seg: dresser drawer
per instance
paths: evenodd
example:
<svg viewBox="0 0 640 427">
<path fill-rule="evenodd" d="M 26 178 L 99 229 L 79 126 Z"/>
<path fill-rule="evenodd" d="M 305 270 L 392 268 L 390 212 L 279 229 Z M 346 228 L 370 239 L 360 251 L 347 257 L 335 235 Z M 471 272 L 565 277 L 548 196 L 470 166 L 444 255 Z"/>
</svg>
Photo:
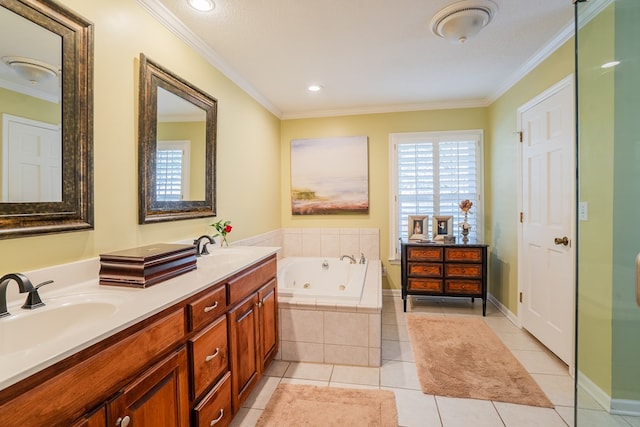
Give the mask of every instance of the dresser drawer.
<svg viewBox="0 0 640 427">
<path fill-rule="evenodd" d="M 443 247 L 427 246 L 421 246 L 419 247 L 407 247 L 407 259 L 410 261 L 443 261 Z"/>
<path fill-rule="evenodd" d="M 227 323 L 226 316 L 221 316 L 216 322 L 188 341 L 190 353 L 193 377 L 192 386 L 193 397 L 197 398 L 214 382 L 225 372 L 229 369 L 227 337 Z"/>
<path fill-rule="evenodd" d="M 443 264 L 417 263 L 408 263 L 408 276 L 431 277 L 442 277 L 443 273 Z"/>
<path fill-rule="evenodd" d="M 445 250 L 445 262 L 482 262 L 483 248 L 466 247 L 468 248 L 458 247 L 446 247 Z"/>
<path fill-rule="evenodd" d="M 478 279 L 482 278 L 482 264 L 445 264 L 445 277 L 479 278 Z"/>
<path fill-rule="evenodd" d="M 232 418 L 231 401 L 231 389 L 230 372 L 228 372 L 219 382 L 211 392 L 206 395 L 198 405 L 194 408 L 196 427 L 210 427 L 208 426 L 225 427 L 231 423 Z"/>
<path fill-rule="evenodd" d="M 408 278 L 408 291 L 415 291 L 432 292 L 441 293 L 443 290 L 443 281 L 438 279 L 430 279 L 428 278 L 422 279 Z"/>
<path fill-rule="evenodd" d="M 192 331 L 196 330 L 218 318 L 218 317 L 226 312 L 227 304 L 226 289 L 224 285 L 220 285 L 220 286 L 193 302 L 187 305 L 187 312 L 189 323 L 189 330 Z"/>
<path fill-rule="evenodd" d="M 459 294 L 478 295 L 478 296 L 482 295 L 482 281 L 478 280 L 445 280 L 445 292 Z"/>
</svg>

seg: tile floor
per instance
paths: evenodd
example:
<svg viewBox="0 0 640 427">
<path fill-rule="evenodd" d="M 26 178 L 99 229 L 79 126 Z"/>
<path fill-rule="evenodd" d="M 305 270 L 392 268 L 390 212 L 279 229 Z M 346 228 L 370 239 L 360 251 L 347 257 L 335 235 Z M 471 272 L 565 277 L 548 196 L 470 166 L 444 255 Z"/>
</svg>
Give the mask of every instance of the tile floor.
<svg viewBox="0 0 640 427">
<path fill-rule="evenodd" d="M 554 405 L 556 409 L 542 408 L 497 402 L 426 395 L 421 392 L 416 372 L 413 354 L 400 298 L 384 297 L 382 319 L 382 366 L 378 368 L 277 361 L 273 362 L 260 382 L 234 419 L 232 426 L 239 427 L 254 426 L 278 384 L 283 383 L 313 384 L 318 386 L 386 389 L 395 392 L 399 426 L 414 427 L 494 427 L 525 427 L 530 426 L 553 427 L 574 426 L 573 403 L 573 381 L 566 366 L 528 333 L 519 329 L 493 306 L 488 304 L 485 320 L 541 386 Z M 469 300 L 441 299 L 417 300 L 413 298 L 411 312 L 443 316 L 481 316 L 481 303 L 478 299 L 474 305 Z M 580 396 L 580 426 L 595 427 L 615 426 L 619 427 L 640 426 L 638 418 L 610 417 L 588 395 Z"/>
</svg>

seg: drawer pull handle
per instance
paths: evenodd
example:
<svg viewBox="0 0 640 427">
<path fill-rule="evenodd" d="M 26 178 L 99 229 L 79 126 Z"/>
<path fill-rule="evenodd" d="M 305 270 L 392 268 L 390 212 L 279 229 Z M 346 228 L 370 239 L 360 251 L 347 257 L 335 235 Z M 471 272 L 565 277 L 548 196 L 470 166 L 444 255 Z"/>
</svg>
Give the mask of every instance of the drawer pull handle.
<svg viewBox="0 0 640 427">
<path fill-rule="evenodd" d="M 213 310 L 218 307 L 218 301 L 214 301 L 216 302 L 211 306 L 208 306 L 204 307 L 204 312 L 207 313 Z"/>
<path fill-rule="evenodd" d="M 216 424 L 223 418 L 224 414 L 224 410 L 222 409 L 220 409 L 220 413 L 219 417 L 215 419 L 210 422 L 210 426 L 214 426 Z"/>
<path fill-rule="evenodd" d="M 212 360 L 218 356 L 219 352 L 219 348 L 216 348 L 216 350 L 214 354 L 213 355 L 209 355 L 205 357 L 205 362 L 208 362 Z"/>
<path fill-rule="evenodd" d="M 126 417 L 119 417 L 116 421 L 116 425 L 119 427 L 125 427 L 129 426 L 131 420 L 129 416 L 124 416 Z"/>
</svg>

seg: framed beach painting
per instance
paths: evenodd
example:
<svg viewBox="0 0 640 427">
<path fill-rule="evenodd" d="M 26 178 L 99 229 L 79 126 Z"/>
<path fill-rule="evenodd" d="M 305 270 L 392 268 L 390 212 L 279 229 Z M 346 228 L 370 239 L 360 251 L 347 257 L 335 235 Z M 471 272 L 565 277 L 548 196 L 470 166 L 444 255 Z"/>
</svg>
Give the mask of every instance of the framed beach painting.
<svg viewBox="0 0 640 427">
<path fill-rule="evenodd" d="M 350 137 L 340 137 L 291 140 L 291 195 L 293 215 L 367 214 L 369 210 L 368 171 L 368 136 L 352 136 Z"/>
</svg>

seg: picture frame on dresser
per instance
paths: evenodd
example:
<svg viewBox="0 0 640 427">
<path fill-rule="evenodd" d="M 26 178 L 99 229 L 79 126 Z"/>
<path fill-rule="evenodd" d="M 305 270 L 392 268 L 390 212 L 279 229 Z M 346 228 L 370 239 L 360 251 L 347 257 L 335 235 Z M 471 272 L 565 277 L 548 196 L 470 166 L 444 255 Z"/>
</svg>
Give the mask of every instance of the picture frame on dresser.
<svg viewBox="0 0 640 427">
<path fill-rule="evenodd" d="M 420 240 L 424 240 L 426 235 L 428 237 L 428 215 L 408 215 L 408 239 L 412 241 Z"/>
<path fill-rule="evenodd" d="M 445 236 L 453 236 L 453 216 L 433 216 L 432 234 L 434 241 L 443 241 Z"/>
</svg>

